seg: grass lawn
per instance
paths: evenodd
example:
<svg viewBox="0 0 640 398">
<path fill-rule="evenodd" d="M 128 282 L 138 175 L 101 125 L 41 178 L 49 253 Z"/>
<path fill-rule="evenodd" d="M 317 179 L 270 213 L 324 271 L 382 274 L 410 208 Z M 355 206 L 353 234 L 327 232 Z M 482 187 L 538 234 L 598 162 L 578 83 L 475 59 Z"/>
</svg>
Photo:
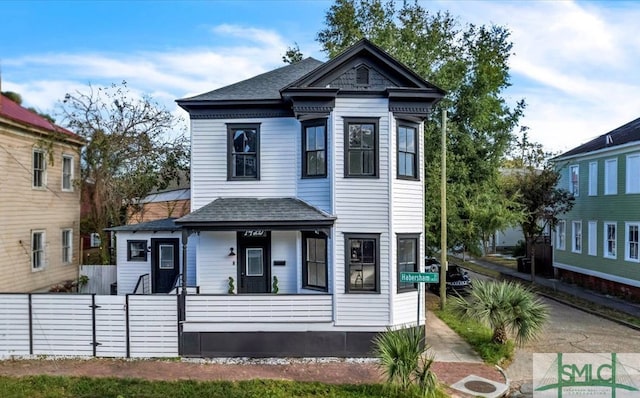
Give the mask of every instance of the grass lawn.
<svg viewBox="0 0 640 398">
<path fill-rule="evenodd" d="M 269 380 L 256 380 L 235 382 L 215 381 L 210 382 L 184 381 L 149 381 L 137 379 L 99 378 L 47 376 L 31 376 L 19 378 L 0 376 L 0 397 L 5 398 L 87 398 L 91 397 L 110 398 L 190 398 L 198 397 L 217 398 L 247 398 L 251 397 L 270 398 L 309 397 L 353 398 L 368 397 L 406 397 L 405 394 L 396 393 L 381 384 L 359 385 L 334 385 L 318 383 Z"/>
</svg>

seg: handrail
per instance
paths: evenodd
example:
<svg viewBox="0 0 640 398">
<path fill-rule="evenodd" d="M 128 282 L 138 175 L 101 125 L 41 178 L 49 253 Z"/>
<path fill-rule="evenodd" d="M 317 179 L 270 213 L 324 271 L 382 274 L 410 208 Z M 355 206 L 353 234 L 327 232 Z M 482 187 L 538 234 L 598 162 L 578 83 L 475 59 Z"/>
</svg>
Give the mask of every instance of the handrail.
<svg viewBox="0 0 640 398">
<path fill-rule="evenodd" d="M 171 290 L 173 293 L 174 289 L 176 294 L 180 294 L 180 293 L 183 288 L 182 283 L 182 273 L 179 273 L 176 277 L 173 284 L 172 283 L 172 288 Z M 196 292 L 196 294 L 200 294 L 200 289 L 199 285 L 187 285 L 183 287 L 187 289 L 186 290 L 187 292 L 189 288 L 195 288 Z"/>
<path fill-rule="evenodd" d="M 133 291 L 133 294 L 150 294 L 150 284 L 149 280 L 150 276 L 148 272 L 139 276 L 139 278 Z M 142 293 L 138 293 L 138 289 L 142 284 Z"/>
</svg>

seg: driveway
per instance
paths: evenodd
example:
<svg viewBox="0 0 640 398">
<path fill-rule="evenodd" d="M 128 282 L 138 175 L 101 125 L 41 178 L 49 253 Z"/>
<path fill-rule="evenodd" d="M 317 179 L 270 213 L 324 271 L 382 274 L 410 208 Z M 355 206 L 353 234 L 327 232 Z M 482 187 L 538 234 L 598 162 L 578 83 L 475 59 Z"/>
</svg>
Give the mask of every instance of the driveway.
<svg viewBox="0 0 640 398">
<path fill-rule="evenodd" d="M 546 298 L 542 300 L 550 307 L 550 319 L 543 333 L 538 340 L 517 348 L 515 358 L 511 365 L 507 368 L 507 372 L 514 384 L 520 385 L 530 383 L 533 377 L 533 353 L 640 353 L 640 331 L 632 329 Z"/>
</svg>

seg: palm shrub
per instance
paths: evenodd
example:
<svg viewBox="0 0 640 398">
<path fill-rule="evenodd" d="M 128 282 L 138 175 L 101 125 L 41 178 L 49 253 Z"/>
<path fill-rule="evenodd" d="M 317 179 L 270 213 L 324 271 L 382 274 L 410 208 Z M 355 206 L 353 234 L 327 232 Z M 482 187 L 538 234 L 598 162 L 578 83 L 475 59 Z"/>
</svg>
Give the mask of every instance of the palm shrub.
<svg viewBox="0 0 640 398">
<path fill-rule="evenodd" d="M 489 326 L 493 331 L 492 341 L 499 344 L 506 344 L 510 333 L 514 335 L 516 344 L 521 345 L 536 338 L 542 330 L 548 318 L 548 308 L 531 290 L 518 283 L 510 281 L 474 281 L 474 286 L 468 298 L 454 297 L 450 301 L 453 312 L 463 317 L 477 320 Z"/>
<path fill-rule="evenodd" d="M 398 387 L 405 393 L 417 389 L 423 397 L 436 396 L 438 388 L 437 379 L 431 368 L 434 360 L 434 356 L 425 356 L 425 352 L 428 348 L 424 343 L 424 327 L 406 327 L 408 328 L 392 329 L 388 328 L 386 332 L 378 334 L 374 340 L 375 354 L 379 359 L 388 383 Z"/>
</svg>

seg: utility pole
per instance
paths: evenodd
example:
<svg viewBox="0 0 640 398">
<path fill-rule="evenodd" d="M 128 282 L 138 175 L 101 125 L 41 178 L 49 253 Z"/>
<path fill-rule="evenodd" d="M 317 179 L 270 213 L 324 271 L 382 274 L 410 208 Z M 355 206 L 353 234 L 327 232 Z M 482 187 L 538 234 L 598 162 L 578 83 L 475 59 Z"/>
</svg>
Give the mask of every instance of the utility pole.
<svg viewBox="0 0 640 398">
<path fill-rule="evenodd" d="M 441 309 L 444 309 L 446 304 L 446 272 L 448 267 L 447 258 L 447 223 L 446 200 L 446 131 L 447 111 L 443 109 L 442 112 L 441 157 L 441 244 L 440 289 Z"/>
</svg>

